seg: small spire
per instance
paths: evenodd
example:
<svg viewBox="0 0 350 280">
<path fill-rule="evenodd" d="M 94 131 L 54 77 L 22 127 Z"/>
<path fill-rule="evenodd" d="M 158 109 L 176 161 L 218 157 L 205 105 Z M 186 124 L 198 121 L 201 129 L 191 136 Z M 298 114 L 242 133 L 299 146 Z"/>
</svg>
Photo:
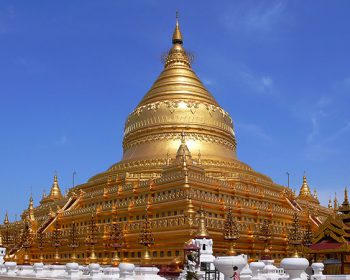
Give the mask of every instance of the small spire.
<svg viewBox="0 0 350 280">
<path fill-rule="evenodd" d="M 53 199 L 58 199 L 62 198 L 62 194 L 59 186 L 58 181 L 57 175 L 54 176 L 54 181 L 50 191 L 49 197 Z"/>
<path fill-rule="evenodd" d="M 30 196 L 28 209 L 30 210 L 34 209 L 34 206 L 32 194 Z"/>
<path fill-rule="evenodd" d="M 187 165 L 187 160 L 191 160 L 192 158 L 191 152 L 186 144 L 185 133 L 186 132 L 182 131 L 181 136 L 181 143 L 179 147 L 176 155 L 176 159 L 179 160 L 181 159 L 181 163 Z"/>
<path fill-rule="evenodd" d="M 6 211 L 4 222 L 5 225 L 9 224 L 8 212 Z"/>
<path fill-rule="evenodd" d="M 303 183 L 300 189 L 300 191 L 299 196 L 303 197 L 307 197 L 311 196 L 311 194 L 310 189 L 308 185 L 306 175 L 304 171 L 303 182 Z"/>
<path fill-rule="evenodd" d="M 172 43 L 174 44 L 178 44 L 182 45 L 183 44 L 183 40 L 181 32 L 179 26 L 179 22 L 178 17 L 179 19 L 179 14 L 177 10 L 176 15 L 176 24 L 172 39 Z"/>
<path fill-rule="evenodd" d="M 45 189 L 43 190 L 42 199 L 45 199 L 46 197 L 46 193 Z"/>
<path fill-rule="evenodd" d="M 201 206 L 201 207 L 198 213 L 199 213 L 199 226 L 198 231 L 196 235 L 196 238 L 208 238 L 209 236 L 209 235 L 208 231 L 206 227 L 205 212 L 202 205 Z"/>
<path fill-rule="evenodd" d="M 331 209 L 333 208 L 332 203 L 331 197 L 330 199 L 329 197 L 328 208 Z"/>
<path fill-rule="evenodd" d="M 200 166 L 201 162 L 201 154 L 199 149 L 198 151 L 198 163 Z"/>
<path fill-rule="evenodd" d="M 345 187 L 344 194 L 344 202 L 341 204 L 344 206 L 349 205 L 348 194 L 347 187 Z"/>
<path fill-rule="evenodd" d="M 334 206 L 333 207 L 335 211 L 338 210 L 338 204 L 337 195 L 335 191 L 335 197 L 333 203 L 334 201 Z"/>
<path fill-rule="evenodd" d="M 28 209 L 28 216 L 29 220 L 33 221 L 35 220 L 34 211 L 34 203 L 33 198 L 31 193 L 30 197 Z"/>
<path fill-rule="evenodd" d="M 313 197 L 316 199 L 318 199 L 318 196 L 316 188 L 314 188 Z"/>
</svg>

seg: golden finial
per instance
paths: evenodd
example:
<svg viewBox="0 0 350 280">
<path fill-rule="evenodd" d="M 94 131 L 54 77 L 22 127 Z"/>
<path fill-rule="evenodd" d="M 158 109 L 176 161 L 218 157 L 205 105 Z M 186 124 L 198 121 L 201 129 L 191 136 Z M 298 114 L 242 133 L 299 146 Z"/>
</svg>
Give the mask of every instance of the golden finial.
<svg viewBox="0 0 350 280">
<path fill-rule="evenodd" d="M 62 198 L 62 194 L 60 190 L 60 187 L 59 187 L 57 174 L 55 174 L 54 177 L 54 181 L 50 191 L 49 197 L 54 199 L 58 198 Z"/>
<path fill-rule="evenodd" d="M 307 181 L 307 179 L 305 171 L 304 172 L 303 179 L 303 183 L 300 189 L 300 191 L 299 196 L 304 197 L 311 196 L 310 188 L 309 187 Z"/>
<path fill-rule="evenodd" d="M 200 166 L 201 162 L 201 154 L 199 149 L 198 151 L 198 163 Z"/>
<path fill-rule="evenodd" d="M 32 221 L 36 220 L 35 219 L 34 212 L 34 203 L 33 198 L 31 193 L 30 197 L 28 209 L 28 216 L 27 218 Z"/>
<path fill-rule="evenodd" d="M 182 34 L 181 34 L 179 26 L 179 22 L 178 17 L 179 19 L 179 14 L 177 10 L 176 15 L 176 26 L 173 34 L 172 41 L 173 44 L 180 44 L 180 46 L 183 42 Z"/>
<path fill-rule="evenodd" d="M 29 205 L 28 209 L 31 210 L 35 207 L 34 206 L 32 194 L 31 193 L 29 201 Z"/>
</svg>

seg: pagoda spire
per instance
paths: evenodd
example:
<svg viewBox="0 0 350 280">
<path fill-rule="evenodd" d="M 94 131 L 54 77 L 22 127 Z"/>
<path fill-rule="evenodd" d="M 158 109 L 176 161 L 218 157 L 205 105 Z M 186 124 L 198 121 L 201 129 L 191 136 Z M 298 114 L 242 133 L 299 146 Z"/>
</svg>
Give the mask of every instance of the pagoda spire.
<svg viewBox="0 0 350 280">
<path fill-rule="evenodd" d="M 333 200 L 334 206 L 333 205 L 334 211 L 337 211 L 338 209 L 338 204 L 337 195 L 335 192 L 334 202 Z"/>
<path fill-rule="evenodd" d="M 183 39 L 179 26 L 179 13 L 177 10 L 176 15 L 176 24 L 172 39 L 172 43 L 174 44 L 178 44 L 182 45 L 183 43 Z"/>
<path fill-rule="evenodd" d="M 45 189 L 43 190 L 42 199 L 45 199 L 46 197 L 46 193 Z"/>
<path fill-rule="evenodd" d="M 346 214 L 350 213 L 350 205 L 348 197 L 347 187 L 345 187 L 344 194 L 344 200 L 342 204 L 339 208 L 339 212 Z"/>
<path fill-rule="evenodd" d="M 30 196 L 28 210 L 28 216 L 29 220 L 33 221 L 35 220 L 34 213 L 34 203 L 33 199 L 32 194 Z"/>
<path fill-rule="evenodd" d="M 301 185 L 299 196 L 302 197 L 308 197 L 312 196 L 311 193 L 309 186 L 307 182 L 307 178 L 305 173 L 304 172 L 302 187 Z"/>
<path fill-rule="evenodd" d="M 164 58 L 164 67 L 167 68 L 177 66 L 188 68 L 188 69 L 191 68 L 191 62 L 193 58 L 192 56 L 187 53 L 183 47 L 183 39 L 182 34 L 180 30 L 178 17 L 178 13 L 177 12 L 176 19 L 176 23 L 174 32 L 172 38 L 172 42 L 173 46 L 172 47 L 169 51 Z"/>
<path fill-rule="evenodd" d="M 28 210 L 33 210 L 34 208 L 34 204 L 32 194 L 30 196 Z"/>
<path fill-rule="evenodd" d="M 331 209 L 333 208 L 332 203 L 331 197 L 330 199 L 329 197 L 328 208 Z"/>
<path fill-rule="evenodd" d="M 62 198 L 62 194 L 59 186 L 58 181 L 57 175 L 54 176 L 54 181 L 50 191 L 49 197 L 52 199 L 58 199 Z"/>
<path fill-rule="evenodd" d="M 10 223 L 9 220 L 8 216 L 8 212 L 6 211 L 4 222 L 5 226 L 6 225 Z"/>
<path fill-rule="evenodd" d="M 348 206 L 349 205 L 348 194 L 347 187 L 345 187 L 344 194 L 344 200 L 342 204 L 344 206 Z"/>
</svg>

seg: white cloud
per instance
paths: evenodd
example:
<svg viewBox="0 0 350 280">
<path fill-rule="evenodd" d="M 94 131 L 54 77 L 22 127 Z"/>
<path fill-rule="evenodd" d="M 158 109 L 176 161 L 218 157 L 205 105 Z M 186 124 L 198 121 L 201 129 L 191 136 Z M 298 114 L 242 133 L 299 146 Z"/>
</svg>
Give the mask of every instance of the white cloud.
<svg viewBox="0 0 350 280">
<path fill-rule="evenodd" d="M 255 92 L 260 93 L 272 93 L 272 90 L 274 86 L 274 82 L 272 78 L 268 76 L 261 76 L 255 75 L 255 74 L 248 70 L 241 70 L 243 71 L 239 71 L 239 75 L 240 81 L 241 81 Z"/>
<path fill-rule="evenodd" d="M 324 96 L 320 97 L 318 101 L 316 102 L 315 103 L 314 108 L 309 108 L 310 112 L 311 112 L 310 115 L 311 129 L 306 138 L 307 142 L 313 142 L 320 133 L 321 122 L 322 122 L 325 117 L 327 117 L 327 107 L 332 103 L 332 99 L 328 96 L 324 95 Z"/>
<path fill-rule="evenodd" d="M 204 84 L 208 86 L 210 86 L 216 83 L 213 81 L 214 80 L 204 78 L 202 79 L 203 83 Z"/>
<path fill-rule="evenodd" d="M 288 0 L 276 0 L 274 1 L 263 1 L 249 2 L 243 3 L 239 6 L 235 4 L 231 9 L 228 9 L 220 19 L 223 25 L 229 29 L 234 31 L 248 33 L 254 33 L 262 35 L 258 33 L 265 33 L 273 31 L 278 29 L 285 23 L 290 22 L 290 17 L 286 14 Z"/>
</svg>

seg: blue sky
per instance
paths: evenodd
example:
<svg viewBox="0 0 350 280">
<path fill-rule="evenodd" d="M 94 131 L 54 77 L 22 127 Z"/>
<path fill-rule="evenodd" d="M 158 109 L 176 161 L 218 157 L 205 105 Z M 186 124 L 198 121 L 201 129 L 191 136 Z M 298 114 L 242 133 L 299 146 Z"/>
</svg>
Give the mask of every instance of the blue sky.
<svg viewBox="0 0 350 280">
<path fill-rule="evenodd" d="M 350 141 L 350 74 L 349 59 L 350 39 L 350 2 L 346 0 L 328 1 L 255 1 L 251 0 L 231 1 L 120 1 L 111 0 L 97 1 L 11 1 L 1 0 L 0 5 L 0 156 L 1 218 L 7 208 L 12 219 L 27 207 L 31 190 L 37 204 L 44 189 L 49 190 L 56 170 L 62 190 L 71 186 L 73 170 L 77 172 L 76 181 L 81 184 L 93 175 L 106 169 L 121 158 L 124 121 L 150 87 L 162 69 L 159 57 L 170 47 L 176 10 L 180 10 L 180 21 L 185 47 L 195 55 L 194 69 L 220 104 L 233 118 L 238 141 L 238 157 L 258 171 L 270 176 L 276 183 L 287 184 L 286 170 L 291 174 L 291 185 L 299 191 L 303 173 L 307 173 L 310 186 L 317 188 L 321 201 L 325 204 L 335 191 L 342 202 L 344 187 L 350 184 L 349 145 Z"/>
</svg>

